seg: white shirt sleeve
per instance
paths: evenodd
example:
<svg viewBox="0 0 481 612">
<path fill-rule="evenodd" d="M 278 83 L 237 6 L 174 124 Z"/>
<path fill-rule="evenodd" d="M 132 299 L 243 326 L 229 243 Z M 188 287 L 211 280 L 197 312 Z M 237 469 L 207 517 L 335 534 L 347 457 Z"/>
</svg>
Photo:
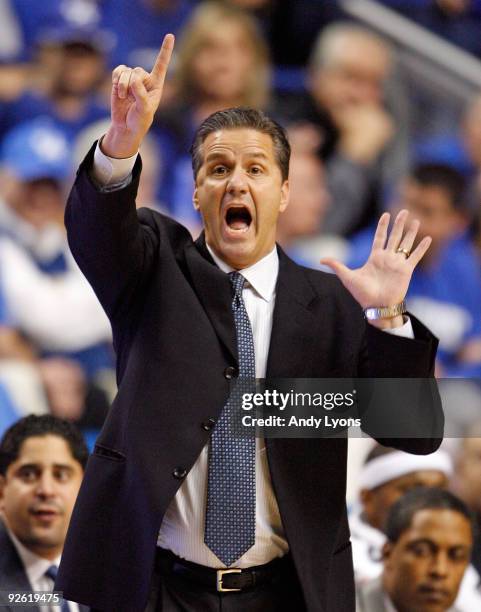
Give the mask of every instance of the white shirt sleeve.
<svg viewBox="0 0 481 612">
<path fill-rule="evenodd" d="M 400 327 L 382 330 L 384 331 L 393 335 L 394 335 L 411 339 L 415 338 L 410 318 L 408 316 L 404 316 L 404 324 Z"/>
<path fill-rule="evenodd" d="M 109 157 L 102 152 L 98 142 L 96 148 L 94 155 L 93 172 L 93 177 L 99 185 L 110 190 L 123 187 L 130 183 L 132 171 L 136 161 L 138 153 L 128 158 L 118 159 Z"/>
</svg>

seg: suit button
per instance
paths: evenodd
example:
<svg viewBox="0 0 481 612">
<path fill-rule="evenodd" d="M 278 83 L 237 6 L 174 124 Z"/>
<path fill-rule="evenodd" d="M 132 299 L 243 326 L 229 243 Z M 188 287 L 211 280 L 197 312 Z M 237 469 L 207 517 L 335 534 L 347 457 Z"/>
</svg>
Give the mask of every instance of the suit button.
<svg viewBox="0 0 481 612">
<path fill-rule="evenodd" d="M 209 418 L 209 419 L 201 423 L 201 427 L 206 431 L 210 431 L 214 426 L 215 424 L 215 420 L 211 418 Z"/>
<path fill-rule="evenodd" d="M 187 474 L 187 470 L 181 467 L 176 467 L 173 472 L 173 476 L 177 479 L 183 479 Z"/>
<path fill-rule="evenodd" d="M 224 374 L 225 378 L 229 380 L 238 376 L 238 372 L 236 368 L 232 366 L 229 366 L 224 370 Z"/>
</svg>

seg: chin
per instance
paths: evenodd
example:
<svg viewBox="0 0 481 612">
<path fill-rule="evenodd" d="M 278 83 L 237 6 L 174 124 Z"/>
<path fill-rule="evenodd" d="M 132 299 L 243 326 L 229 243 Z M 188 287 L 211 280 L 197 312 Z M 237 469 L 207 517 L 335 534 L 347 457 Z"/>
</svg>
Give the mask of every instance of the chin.
<svg viewBox="0 0 481 612">
<path fill-rule="evenodd" d="M 231 244 L 233 245 L 224 245 L 222 250 L 219 254 L 220 258 L 233 267 L 239 269 L 247 267 L 251 265 L 255 262 L 255 257 L 253 249 L 247 245 Z"/>
</svg>

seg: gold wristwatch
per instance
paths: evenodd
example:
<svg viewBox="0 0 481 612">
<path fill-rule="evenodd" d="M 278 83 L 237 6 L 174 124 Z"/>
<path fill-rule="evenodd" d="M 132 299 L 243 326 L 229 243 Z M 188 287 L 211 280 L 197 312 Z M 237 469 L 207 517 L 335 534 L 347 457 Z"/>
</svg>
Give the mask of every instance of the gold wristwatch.
<svg viewBox="0 0 481 612">
<path fill-rule="evenodd" d="M 406 311 L 406 303 L 404 299 L 402 302 L 392 306 L 384 307 L 373 307 L 367 308 L 363 311 L 367 320 L 375 320 L 393 318 L 400 315 L 404 314 Z"/>
</svg>

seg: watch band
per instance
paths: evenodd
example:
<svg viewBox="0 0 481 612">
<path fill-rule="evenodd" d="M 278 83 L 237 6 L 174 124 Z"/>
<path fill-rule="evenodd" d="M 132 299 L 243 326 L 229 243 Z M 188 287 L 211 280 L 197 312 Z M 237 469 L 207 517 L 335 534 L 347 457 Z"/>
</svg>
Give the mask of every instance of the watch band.
<svg viewBox="0 0 481 612">
<path fill-rule="evenodd" d="M 392 318 L 404 314 L 406 311 L 406 303 L 404 299 L 402 302 L 392 306 L 384 307 L 373 307 L 367 308 L 363 311 L 367 320 L 376 320 L 381 319 Z"/>
</svg>

